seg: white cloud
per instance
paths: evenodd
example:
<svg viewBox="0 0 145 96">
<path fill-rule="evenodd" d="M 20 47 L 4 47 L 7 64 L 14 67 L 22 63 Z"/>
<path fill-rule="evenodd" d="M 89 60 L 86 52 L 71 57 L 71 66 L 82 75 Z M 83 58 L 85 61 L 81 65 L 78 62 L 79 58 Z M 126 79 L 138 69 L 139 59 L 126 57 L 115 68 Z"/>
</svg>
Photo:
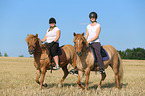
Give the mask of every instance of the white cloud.
<svg viewBox="0 0 145 96">
<path fill-rule="evenodd" d="M 80 23 L 80 25 L 88 25 L 90 23 Z"/>
</svg>

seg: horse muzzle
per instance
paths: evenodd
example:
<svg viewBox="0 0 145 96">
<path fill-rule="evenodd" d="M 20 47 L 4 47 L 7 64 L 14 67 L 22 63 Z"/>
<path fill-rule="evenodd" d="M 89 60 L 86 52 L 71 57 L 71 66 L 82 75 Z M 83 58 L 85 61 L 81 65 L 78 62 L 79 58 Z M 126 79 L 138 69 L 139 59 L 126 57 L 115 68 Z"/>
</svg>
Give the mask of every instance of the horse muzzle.
<svg viewBox="0 0 145 96">
<path fill-rule="evenodd" d="M 32 55 L 34 51 L 34 49 L 30 49 L 32 50 L 28 50 L 29 54 Z"/>
<path fill-rule="evenodd" d="M 76 52 L 77 55 L 80 56 L 82 55 L 82 52 Z"/>
</svg>

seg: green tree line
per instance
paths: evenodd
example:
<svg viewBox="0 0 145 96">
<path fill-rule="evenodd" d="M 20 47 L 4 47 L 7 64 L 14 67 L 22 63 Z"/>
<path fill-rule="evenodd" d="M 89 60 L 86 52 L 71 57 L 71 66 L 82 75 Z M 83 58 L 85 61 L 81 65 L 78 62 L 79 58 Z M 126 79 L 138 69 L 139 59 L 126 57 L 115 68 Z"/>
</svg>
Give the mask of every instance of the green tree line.
<svg viewBox="0 0 145 96">
<path fill-rule="evenodd" d="M 1 52 L 0 53 L 0 57 L 4 57 L 2 56 L 7 57 L 8 57 L 8 54 L 6 53 L 5 52 L 3 56 Z M 17 57 L 24 57 L 24 55 L 20 55 Z"/>
<path fill-rule="evenodd" d="M 134 59 L 141 60 L 145 60 L 145 49 L 141 48 L 135 48 L 131 49 L 127 49 L 124 51 L 118 50 L 120 51 L 118 51 L 122 59 Z"/>
<path fill-rule="evenodd" d="M 5 53 L 4 52 L 4 57 L 8 57 L 8 55 L 9 54 Z M 0 57 L 2 57 L 3 56 L 0 51 Z"/>
<path fill-rule="evenodd" d="M 120 51 L 118 51 L 122 59 L 134 59 L 141 60 L 145 60 L 145 49 L 143 48 L 135 48 L 131 49 L 127 49 L 124 51 L 118 50 Z M 0 57 L 5 56 L 3 57 L 8 57 L 7 52 L 6 54 L 5 52 L 3 56 L 0 51 Z M 19 57 L 24 57 L 24 55 L 20 55 Z"/>
</svg>

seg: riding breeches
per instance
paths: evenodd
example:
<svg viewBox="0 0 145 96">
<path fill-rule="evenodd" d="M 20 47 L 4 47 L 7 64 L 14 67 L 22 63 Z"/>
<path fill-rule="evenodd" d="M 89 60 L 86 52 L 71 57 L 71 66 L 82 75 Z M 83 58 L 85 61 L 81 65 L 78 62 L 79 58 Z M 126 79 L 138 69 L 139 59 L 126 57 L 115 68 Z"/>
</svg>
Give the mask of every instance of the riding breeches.
<svg viewBox="0 0 145 96">
<path fill-rule="evenodd" d="M 101 46 L 100 42 L 95 42 L 90 45 L 93 47 L 93 48 L 95 52 L 98 63 L 100 66 L 100 68 L 103 68 L 103 63 L 101 53 Z"/>
<path fill-rule="evenodd" d="M 50 52 L 51 56 L 54 57 L 55 56 L 59 54 L 57 54 L 59 47 L 59 43 L 55 42 L 50 42 L 52 43 L 45 43 L 46 46 Z"/>
</svg>

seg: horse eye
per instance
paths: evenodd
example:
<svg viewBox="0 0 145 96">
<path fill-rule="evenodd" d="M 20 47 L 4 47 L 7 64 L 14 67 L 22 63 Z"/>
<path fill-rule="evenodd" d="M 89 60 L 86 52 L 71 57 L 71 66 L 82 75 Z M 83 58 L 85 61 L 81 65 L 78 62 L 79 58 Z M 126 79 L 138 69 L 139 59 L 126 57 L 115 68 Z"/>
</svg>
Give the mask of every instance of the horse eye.
<svg viewBox="0 0 145 96">
<path fill-rule="evenodd" d="M 37 41 L 37 39 L 34 39 L 34 41 Z"/>
</svg>

